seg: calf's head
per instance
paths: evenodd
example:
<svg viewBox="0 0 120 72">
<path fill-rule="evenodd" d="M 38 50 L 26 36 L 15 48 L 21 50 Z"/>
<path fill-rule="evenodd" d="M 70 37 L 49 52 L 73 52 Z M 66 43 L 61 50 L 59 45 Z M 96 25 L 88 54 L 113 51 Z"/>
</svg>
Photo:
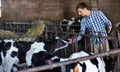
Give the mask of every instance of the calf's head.
<svg viewBox="0 0 120 72">
<path fill-rule="evenodd" d="M 61 49 L 66 48 L 68 45 L 67 41 L 64 40 L 58 37 L 54 37 L 56 38 L 50 41 L 45 42 L 45 46 L 44 49 L 48 51 L 47 52 L 51 53 L 52 54 L 53 54 L 57 51 Z"/>
</svg>

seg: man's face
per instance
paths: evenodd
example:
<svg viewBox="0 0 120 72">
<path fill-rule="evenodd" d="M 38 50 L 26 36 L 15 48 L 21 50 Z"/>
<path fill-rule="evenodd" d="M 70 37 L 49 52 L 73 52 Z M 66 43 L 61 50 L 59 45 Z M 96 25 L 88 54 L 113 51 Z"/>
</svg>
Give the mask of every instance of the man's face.
<svg viewBox="0 0 120 72">
<path fill-rule="evenodd" d="M 85 12 L 85 7 L 84 9 L 78 8 L 77 10 L 79 15 L 84 16 L 85 16 L 86 10 Z"/>
</svg>

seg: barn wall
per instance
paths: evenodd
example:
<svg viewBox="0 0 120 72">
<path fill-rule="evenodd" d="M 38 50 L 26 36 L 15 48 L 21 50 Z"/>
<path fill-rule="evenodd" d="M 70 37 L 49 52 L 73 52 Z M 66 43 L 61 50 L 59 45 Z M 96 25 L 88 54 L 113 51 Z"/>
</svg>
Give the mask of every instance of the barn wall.
<svg viewBox="0 0 120 72">
<path fill-rule="evenodd" d="M 15 20 L 22 21 L 29 20 L 40 19 L 51 20 L 56 21 L 54 20 L 59 20 L 63 18 L 63 0 L 3 0 L 2 3 L 2 8 L 3 6 L 2 12 L 3 16 L 2 14 L 2 19 L 5 20 Z"/>
<path fill-rule="evenodd" d="M 112 22 L 114 24 L 120 21 L 120 0 L 2 0 L 2 18 L 0 20 L 11 20 L 22 21 L 38 19 L 43 19 L 52 21 L 57 22 L 61 21 L 63 18 L 78 17 L 77 13 L 75 9 L 77 3 L 80 2 L 84 1 L 85 2 L 91 7 L 94 9 L 97 9 L 103 11 L 105 14 Z"/>
<path fill-rule="evenodd" d="M 120 23 L 120 0 L 98 0 L 99 5 L 98 3 L 99 10 L 103 11 L 112 22 L 114 24 L 118 23 L 119 21 Z"/>
</svg>

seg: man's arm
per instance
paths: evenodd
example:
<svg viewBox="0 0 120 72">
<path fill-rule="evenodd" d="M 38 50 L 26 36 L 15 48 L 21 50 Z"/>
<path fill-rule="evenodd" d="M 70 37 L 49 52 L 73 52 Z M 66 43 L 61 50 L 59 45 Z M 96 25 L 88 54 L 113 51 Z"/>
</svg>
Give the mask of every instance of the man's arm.
<svg viewBox="0 0 120 72">
<path fill-rule="evenodd" d="M 77 41 L 81 40 L 83 36 L 79 35 L 81 34 L 85 34 L 85 26 L 82 20 L 80 25 L 81 25 L 80 31 L 78 35 L 78 36 L 71 38 L 68 39 L 68 43 L 71 44 L 75 42 L 76 41 Z"/>
<path fill-rule="evenodd" d="M 107 18 L 101 11 L 99 11 L 99 15 L 104 22 L 105 24 L 106 27 L 107 25 L 107 33 L 111 33 L 110 32 L 112 28 L 112 25 L 110 20 L 108 19 Z"/>
</svg>

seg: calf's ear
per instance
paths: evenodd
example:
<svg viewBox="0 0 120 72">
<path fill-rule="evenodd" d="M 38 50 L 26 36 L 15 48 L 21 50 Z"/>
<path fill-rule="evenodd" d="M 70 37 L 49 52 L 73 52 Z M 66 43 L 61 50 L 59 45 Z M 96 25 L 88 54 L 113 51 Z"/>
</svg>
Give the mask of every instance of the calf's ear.
<svg viewBox="0 0 120 72">
<path fill-rule="evenodd" d="M 79 69 L 77 65 L 76 65 L 74 69 L 74 72 L 79 72 Z"/>
<path fill-rule="evenodd" d="M 110 56 L 104 57 L 104 60 L 108 62 L 109 61 L 110 63 L 111 61 L 113 65 L 117 60 L 118 56 L 116 55 L 112 55 Z"/>
</svg>

